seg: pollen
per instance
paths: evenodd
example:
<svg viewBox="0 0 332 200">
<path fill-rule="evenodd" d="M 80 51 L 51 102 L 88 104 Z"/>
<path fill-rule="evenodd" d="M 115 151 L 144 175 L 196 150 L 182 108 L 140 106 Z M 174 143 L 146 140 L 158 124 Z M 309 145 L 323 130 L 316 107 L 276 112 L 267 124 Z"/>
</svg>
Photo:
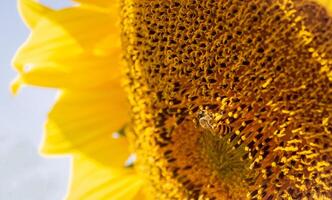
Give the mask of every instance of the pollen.
<svg viewBox="0 0 332 200">
<path fill-rule="evenodd" d="M 307 0 L 274 0 L 270 1 L 254 0 L 249 1 L 205 0 L 198 1 L 192 0 L 122 0 L 122 41 L 125 60 L 127 64 L 126 72 L 126 86 L 131 106 L 131 123 L 128 134 L 136 156 L 135 166 L 150 184 L 149 188 L 156 199 L 226 199 L 235 200 L 248 199 L 332 199 L 332 122 L 332 84 L 331 80 L 332 58 L 332 18 L 324 8 L 315 2 Z"/>
</svg>

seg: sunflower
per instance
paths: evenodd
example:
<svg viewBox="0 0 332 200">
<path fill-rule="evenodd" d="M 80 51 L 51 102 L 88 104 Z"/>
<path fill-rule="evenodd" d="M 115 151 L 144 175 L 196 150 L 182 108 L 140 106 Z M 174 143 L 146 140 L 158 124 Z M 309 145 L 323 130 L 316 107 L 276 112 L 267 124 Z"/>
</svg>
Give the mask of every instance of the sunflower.
<svg viewBox="0 0 332 200">
<path fill-rule="evenodd" d="M 18 50 L 13 63 L 19 74 L 11 87 L 15 94 L 22 85 L 31 85 L 56 88 L 60 91 L 56 102 L 48 116 L 41 152 L 48 155 L 72 154 L 72 177 L 67 199 L 265 199 L 332 199 L 332 193 L 332 82 L 332 18 L 330 14 L 331 1 L 289 0 L 249 1 L 187 0 L 122 0 L 118 2 L 106 0 L 77 0 L 72 7 L 56 10 L 47 7 L 33 0 L 20 0 L 19 9 L 23 19 L 32 32 L 26 43 Z"/>
</svg>

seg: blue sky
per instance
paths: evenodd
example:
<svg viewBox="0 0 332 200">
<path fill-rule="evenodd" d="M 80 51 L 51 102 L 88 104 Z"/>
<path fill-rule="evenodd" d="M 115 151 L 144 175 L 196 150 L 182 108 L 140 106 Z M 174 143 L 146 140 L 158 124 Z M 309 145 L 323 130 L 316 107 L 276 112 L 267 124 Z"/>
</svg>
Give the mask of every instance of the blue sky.
<svg viewBox="0 0 332 200">
<path fill-rule="evenodd" d="M 47 158 L 41 157 L 38 153 L 38 148 L 41 140 L 43 125 L 47 112 L 54 101 L 55 91 L 41 88 L 23 88 L 17 97 L 12 96 L 9 91 L 9 84 L 16 75 L 15 71 L 11 67 L 11 60 L 16 50 L 25 40 L 29 34 L 29 30 L 23 24 L 17 12 L 15 0 L 1 0 L 0 3 L 0 74 L 0 139 L 1 143 L 0 148 L 0 200 L 19 200 L 23 199 L 28 200 L 58 200 L 64 197 L 67 187 L 67 183 L 69 172 L 69 158 Z M 59 8 L 67 4 L 66 0 L 44 0 L 43 2 L 54 7 Z"/>
</svg>

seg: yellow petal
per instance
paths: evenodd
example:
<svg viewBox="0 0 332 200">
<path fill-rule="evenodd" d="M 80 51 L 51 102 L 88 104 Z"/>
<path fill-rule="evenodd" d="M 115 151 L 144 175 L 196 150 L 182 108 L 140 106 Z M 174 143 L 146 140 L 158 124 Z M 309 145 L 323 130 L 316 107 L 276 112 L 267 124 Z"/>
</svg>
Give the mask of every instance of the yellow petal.
<svg viewBox="0 0 332 200">
<path fill-rule="evenodd" d="M 122 52 L 115 50 L 109 50 L 107 56 L 98 56 L 86 54 L 81 55 L 68 60 L 56 63 L 46 62 L 42 65 L 31 66 L 31 68 L 20 73 L 21 78 L 21 83 L 40 86 L 49 87 L 61 88 L 80 89 L 93 88 L 110 82 L 121 77 L 121 65 L 122 65 L 120 57 Z"/>
<path fill-rule="evenodd" d="M 94 52 L 94 45 L 116 31 L 118 31 L 116 24 L 116 14 L 107 13 L 100 11 L 100 10 L 82 6 L 78 6 L 53 12 L 38 22 L 27 42 L 19 49 L 13 61 L 14 66 L 20 71 L 24 71 L 26 66 L 43 66 L 49 62 L 56 63 L 66 62 L 68 60 L 72 60 L 84 53 L 86 54 Z"/>
<path fill-rule="evenodd" d="M 19 12 L 22 17 L 22 18 L 25 23 L 29 28 L 33 28 L 36 26 L 37 22 L 41 20 L 44 17 L 53 11 L 51 9 L 47 7 L 42 5 L 34 0 L 19 0 L 18 2 L 18 6 Z"/>
<path fill-rule="evenodd" d="M 42 152 L 48 154 L 56 154 L 67 153 L 75 151 L 81 151 L 88 154 L 93 153 L 95 145 L 108 145 L 108 140 L 103 141 L 103 138 L 111 138 L 113 133 L 123 127 L 128 120 L 129 116 L 126 95 L 119 83 L 114 82 L 112 85 L 107 85 L 104 87 L 91 90 L 74 91 L 68 90 L 62 91 L 55 106 L 49 114 L 45 129 L 45 133 L 42 146 Z"/>
<path fill-rule="evenodd" d="M 67 198 L 65 199 L 72 200 L 100 200 L 104 199 L 111 200 L 124 200 L 122 199 L 130 200 L 137 196 L 137 193 L 141 191 L 143 182 L 141 178 L 137 175 L 133 169 L 116 169 L 112 168 L 108 165 L 102 164 L 95 160 L 86 157 L 80 154 L 74 156 L 73 162 L 71 183 Z M 106 152 L 95 152 L 98 153 L 102 153 L 108 160 L 112 160 L 115 155 L 114 152 L 108 152 L 108 149 L 102 149 Z"/>
<path fill-rule="evenodd" d="M 11 85 L 10 89 L 12 94 L 15 95 L 17 94 L 20 88 L 23 83 L 20 76 L 18 76 L 11 82 L 10 86 Z"/>
<path fill-rule="evenodd" d="M 146 187 L 143 186 L 136 194 L 133 199 L 134 200 L 152 200 L 154 199 L 152 195 L 149 192 Z"/>
<path fill-rule="evenodd" d="M 111 54 L 114 50 L 115 49 L 119 51 L 122 51 L 121 47 L 120 49 L 121 43 L 121 39 L 120 41 L 119 33 L 115 32 L 114 32 L 104 39 L 95 45 L 94 52 L 96 55 L 103 56 L 111 56 Z M 114 48 L 114 46 L 116 47 L 120 47 L 118 48 Z M 110 45 L 111 44 L 113 45 Z"/>
<path fill-rule="evenodd" d="M 91 4 L 99 6 L 111 6 L 113 5 L 118 1 L 114 0 L 74 0 L 74 1 L 85 4 Z"/>
</svg>

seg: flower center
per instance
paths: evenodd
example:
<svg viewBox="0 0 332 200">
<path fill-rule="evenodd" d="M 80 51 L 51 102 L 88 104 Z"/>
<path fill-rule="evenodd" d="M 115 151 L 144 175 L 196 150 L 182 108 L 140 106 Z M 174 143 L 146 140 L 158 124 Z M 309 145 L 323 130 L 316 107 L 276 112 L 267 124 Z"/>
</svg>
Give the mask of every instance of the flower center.
<svg viewBox="0 0 332 200">
<path fill-rule="evenodd" d="M 199 144 L 201 149 L 202 157 L 206 159 L 206 162 L 208 162 L 210 167 L 219 178 L 231 184 L 235 182 L 238 184 L 244 185 L 244 180 L 252 176 L 249 167 L 249 163 L 246 159 L 247 152 L 245 150 L 245 146 L 239 135 L 235 134 L 231 127 L 220 122 L 217 125 L 216 123 L 209 114 L 203 113 L 199 119 L 199 123 L 202 128 L 202 134 L 199 139 Z"/>
<path fill-rule="evenodd" d="M 122 0 L 124 58 L 128 65 L 127 72 L 127 88 L 132 109 L 131 131 L 128 135 L 136 151 L 137 159 L 135 166 L 147 179 L 150 183 L 155 199 L 230 199 L 239 200 L 248 198 L 269 200 L 276 199 L 311 199 L 325 197 L 332 200 L 332 186 L 331 181 L 332 167 L 332 138 L 331 85 L 329 78 L 332 60 L 332 19 L 321 7 L 309 0 L 268 0 L 233 1 L 219 0 Z"/>
</svg>

